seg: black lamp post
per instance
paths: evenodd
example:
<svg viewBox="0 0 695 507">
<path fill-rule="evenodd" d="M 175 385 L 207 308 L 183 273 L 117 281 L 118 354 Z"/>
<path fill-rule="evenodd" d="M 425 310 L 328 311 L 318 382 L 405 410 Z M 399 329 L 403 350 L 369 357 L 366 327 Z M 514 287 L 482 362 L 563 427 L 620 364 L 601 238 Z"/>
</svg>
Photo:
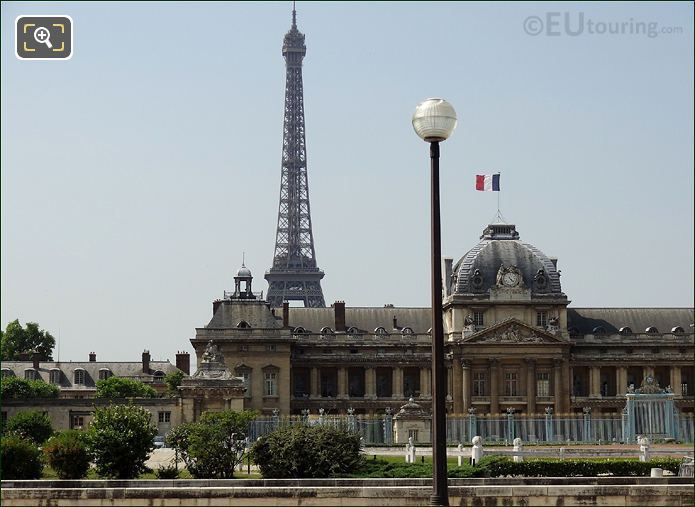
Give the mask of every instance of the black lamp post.
<svg viewBox="0 0 695 507">
<path fill-rule="evenodd" d="M 444 363 L 444 345 L 442 313 L 441 233 L 440 220 L 439 175 L 439 143 L 447 139 L 453 132 L 457 123 L 456 113 L 453 107 L 443 99 L 431 98 L 418 105 L 412 119 L 413 126 L 417 134 L 424 140 L 430 143 L 431 173 L 431 258 L 432 308 L 432 375 L 433 395 L 432 412 L 433 420 L 431 436 L 433 451 L 433 493 L 430 499 L 430 505 L 448 506 L 446 431 L 446 409 L 445 405 L 446 387 L 446 373 Z"/>
</svg>

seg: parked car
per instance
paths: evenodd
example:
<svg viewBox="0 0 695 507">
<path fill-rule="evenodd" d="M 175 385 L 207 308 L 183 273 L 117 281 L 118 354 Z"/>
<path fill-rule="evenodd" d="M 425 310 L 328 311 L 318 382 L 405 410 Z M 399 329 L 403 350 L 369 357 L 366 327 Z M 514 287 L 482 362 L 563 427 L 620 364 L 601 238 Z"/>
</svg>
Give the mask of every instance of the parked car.
<svg viewBox="0 0 695 507">
<path fill-rule="evenodd" d="M 155 448 L 166 448 L 165 437 L 159 435 L 154 437 L 154 441 L 153 441 Z"/>
</svg>

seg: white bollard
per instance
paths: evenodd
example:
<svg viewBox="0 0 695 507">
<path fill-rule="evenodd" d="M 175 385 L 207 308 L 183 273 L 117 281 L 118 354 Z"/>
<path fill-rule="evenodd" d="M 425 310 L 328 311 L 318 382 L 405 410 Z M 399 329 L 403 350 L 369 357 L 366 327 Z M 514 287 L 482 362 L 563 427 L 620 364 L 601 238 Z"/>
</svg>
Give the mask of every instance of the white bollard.
<svg viewBox="0 0 695 507">
<path fill-rule="evenodd" d="M 651 472 L 650 475 L 652 478 L 659 477 L 663 477 L 663 469 L 661 468 L 651 468 Z"/>
<path fill-rule="evenodd" d="M 515 453 L 512 461 L 517 462 L 523 462 L 523 455 L 519 454 L 515 454 L 519 453 L 523 450 L 523 446 L 522 439 L 518 437 L 513 440 L 513 449 Z"/>
<path fill-rule="evenodd" d="M 458 465 L 459 467 L 462 466 L 463 462 L 463 447 L 461 443 L 459 443 L 457 447 L 458 455 Z"/>
</svg>

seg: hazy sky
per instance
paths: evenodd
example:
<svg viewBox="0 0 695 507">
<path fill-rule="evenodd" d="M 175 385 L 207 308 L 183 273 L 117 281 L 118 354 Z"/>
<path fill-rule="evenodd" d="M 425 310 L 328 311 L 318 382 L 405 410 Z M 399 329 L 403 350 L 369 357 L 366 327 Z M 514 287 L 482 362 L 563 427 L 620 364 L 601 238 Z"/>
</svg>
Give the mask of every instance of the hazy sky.
<svg viewBox="0 0 695 507">
<path fill-rule="evenodd" d="M 693 9 L 691 3 L 508 3 L 298 3 L 298 25 L 307 38 L 304 79 L 310 196 L 317 260 L 326 275 L 322 284 L 327 303 L 343 299 L 350 306 L 427 306 L 429 302 L 429 148 L 412 131 L 411 116 L 416 104 L 429 96 L 445 97 L 460 115 L 456 133 L 442 145 L 442 254 L 458 259 L 473 246 L 497 210 L 497 194 L 474 190 L 474 174 L 501 171 L 501 210 L 507 221 L 516 223 L 522 239 L 559 258 L 563 289 L 575 307 L 693 306 Z M 262 273 L 271 266 L 278 209 L 285 71 L 280 45 L 291 21 L 291 3 L 60 3 L 2 2 L 2 234 L 2 327 L 11 320 L 36 321 L 60 339 L 60 360 L 86 360 L 91 350 L 102 360 L 138 360 L 146 347 L 155 359 L 171 359 L 211 317 L 211 302 L 231 287 L 244 250 L 254 277 L 254 290 L 268 290 Z M 19 14 L 69 14 L 74 22 L 74 57 L 68 61 L 19 61 L 14 54 L 14 21 Z M 653 37 L 640 30 L 651 25 Z"/>
</svg>

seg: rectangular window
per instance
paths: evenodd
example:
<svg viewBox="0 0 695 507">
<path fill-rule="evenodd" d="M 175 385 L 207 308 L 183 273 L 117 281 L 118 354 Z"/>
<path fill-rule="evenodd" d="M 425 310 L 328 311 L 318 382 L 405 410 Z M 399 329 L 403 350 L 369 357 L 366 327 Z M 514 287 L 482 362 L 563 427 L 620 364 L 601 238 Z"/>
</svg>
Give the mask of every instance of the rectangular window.
<svg viewBox="0 0 695 507">
<path fill-rule="evenodd" d="M 408 437 L 413 439 L 413 442 L 416 443 L 418 442 L 418 432 L 420 432 L 416 429 L 409 429 L 408 432 Z"/>
<path fill-rule="evenodd" d="M 80 415 L 73 415 L 72 418 L 72 429 L 79 429 L 83 428 L 84 424 L 84 417 Z"/>
<path fill-rule="evenodd" d="M 243 380 L 244 389 L 245 387 L 244 396 L 249 399 L 252 395 L 251 394 L 251 388 L 250 375 L 251 375 L 250 371 L 246 370 L 247 371 L 241 371 L 239 374 L 240 378 L 241 376 Z"/>
<path fill-rule="evenodd" d="M 85 371 L 80 369 L 74 371 L 74 383 L 78 385 L 84 385 L 85 383 Z"/>
<path fill-rule="evenodd" d="M 56 385 L 60 383 L 61 371 L 59 370 L 51 370 L 49 375 L 51 384 L 56 384 Z"/>
<path fill-rule="evenodd" d="M 99 374 L 99 379 L 101 380 L 105 380 L 109 378 L 112 375 L 110 370 L 106 369 L 100 369 Z"/>
<path fill-rule="evenodd" d="M 504 372 L 505 388 L 505 396 L 518 396 L 518 373 L 514 372 Z"/>
<path fill-rule="evenodd" d="M 25 370 L 25 380 L 35 380 L 35 370 L 33 369 L 29 369 Z"/>
<path fill-rule="evenodd" d="M 265 379 L 264 386 L 264 396 L 277 396 L 277 374 L 272 372 L 268 372 L 264 374 Z"/>
<path fill-rule="evenodd" d="M 276 352 L 277 349 L 276 344 L 268 344 L 265 346 L 265 350 L 268 352 Z"/>
<path fill-rule="evenodd" d="M 547 325 L 548 317 L 548 313 L 545 311 L 538 311 L 536 315 L 536 326 L 542 327 L 546 327 Z"/>
<path fill-rule="evenodd" d="M 536 380 L 536 397 L 546 397 L 550 396 L 550 372 L 538 372 Z"/>
<path fill-rule="evenodd" d="M 681 383 L 681 386 L 682 396 L 688 396 L 688 383 Z"/>
<path fill-rule="evenodd" d="M 485 326 L 484 325 L 484 313 L 482 312 L 474 312 L 473 316 L 474 318 L 474 326 L 479 327 Z"/>
<path fill-rule="evenodd" d="M 170 423 L 171 421 L 171 412 L 167 411 L 162 411 L 158 413 L 158 422 L 161 423 Z"/>
<path fill-rule="evenodd" d="M 482 372 L 473 372 L 473 396 L 487 396 L 486 387 L 486 372 L 480 371 Z"/>
</svg>

